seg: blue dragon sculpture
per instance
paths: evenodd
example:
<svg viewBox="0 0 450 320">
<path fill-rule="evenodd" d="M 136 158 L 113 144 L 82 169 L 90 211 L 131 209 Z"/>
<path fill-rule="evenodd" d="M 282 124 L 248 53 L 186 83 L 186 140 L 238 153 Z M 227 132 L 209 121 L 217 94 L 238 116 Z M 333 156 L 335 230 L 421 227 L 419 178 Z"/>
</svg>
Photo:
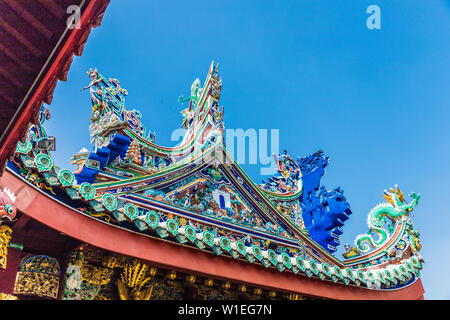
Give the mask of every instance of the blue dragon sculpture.
<svg viewBox="0 0 450 320">
<path fill-rule="evenodd" d="M 320 185 L 320 181 L 329 162 L 329 157 L 323 156 L 323 151 L 320 150 L 315 153 L 297 160 L 301 169 L 303 182 L 303 192 L 301 202 L 302 213 L 305 227 L 309 232 L 311 238 L 331 253 L 335 252 L 339 243 L 339 237 L 343 232 L 341 228 L 352 213 L 350 206 L 344 197 L 342 188 L 337 188 L 331 191 Z"/>
</svg>

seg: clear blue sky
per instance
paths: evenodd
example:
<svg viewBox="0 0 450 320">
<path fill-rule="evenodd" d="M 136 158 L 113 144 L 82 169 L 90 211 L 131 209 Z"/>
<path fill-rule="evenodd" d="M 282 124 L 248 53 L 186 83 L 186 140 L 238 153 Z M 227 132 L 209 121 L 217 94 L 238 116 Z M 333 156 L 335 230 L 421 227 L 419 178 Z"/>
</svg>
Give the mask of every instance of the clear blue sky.
<svg viewBox="0 0 450 320">
<path fill-rule="evenodd" d="M 58 84 L 51 107 L 52 119 L 47 125 L 48 133 L 57 137 L 56 162 L 60 167 L 74 169 L 67 160 L 83 147 L 90 147 L 88 130 L 91 107 L 88 92 L 79 90 L 90 82 L 85 72 L 93 66 L 106 76 L 118 78 L 129 93 L 127 107 L 141 110 L 145 126 L 157 132 L 157 142 L 163 145 L 175 145 L 170 140 L 171 131 L 181 125 L 180 105 L 176 102 L 179 95 L 189 95 L 191 82 L 197 77 L 203 81 L 212 59 L 220 63 L 223 82 L 221 102 L 225 107 L 225 123 L 227 128 L 280 129 L 280 150 L 287 149 L 292 156 L 303 156 L 322 148 L 332 159 L 322 182 L 329 188 L 342 187 L 354 213 L 344 227 L 343 243 L 352 243 L 356 235 L 367 231 L 366 218 L 370 209 L 382 200 L 382 191 L 397 183 L 405 194 L 412 191 L 421 193 L 421 202 L 414 212 L 414 224 L 421 231 L 422 254 L 426 262 L 422 275 L 426 299 L 450 299 L 450 283 L 446 274 L 450 268 L 449 206 L 450 166 L 449 126 L 450 114 L 450 2 L 442 0 L 414 1 L 351 0 L 341 1 L 161 1 L 128 0 L 110 2 L 101 27 L 93 30 L 82 56 L 74 59 L 67 81 Z M 381 30 L 369 30 L 366 26 L 366 7 L 376 3 L 381 9 Z M 245 169 L 255 181 L 260 182 L 258 167 L 246 165 Z"/>
</svg>

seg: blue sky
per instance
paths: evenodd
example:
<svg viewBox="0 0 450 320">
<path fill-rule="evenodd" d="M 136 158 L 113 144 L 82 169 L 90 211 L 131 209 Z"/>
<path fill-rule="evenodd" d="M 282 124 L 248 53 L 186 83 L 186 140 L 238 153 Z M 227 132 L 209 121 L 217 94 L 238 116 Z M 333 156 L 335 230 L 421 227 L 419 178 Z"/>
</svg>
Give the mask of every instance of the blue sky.
<svg viewBox="0 0 450 320">
<path fill-rule="evenodd" d="M 415 191 L 421 193 L 421 201 L 414 211 L 414 224 L 421 233 L 422 255 L 426 261 L 422 275 L 426 299 L 450 299 L 450 282 L 445 274 L 450 268 L 449 206 L 450 166 L 449 126 L 450 112 L 450 2 L 441 0 L 417 1 L 348 0 L 338 1 L 158 1 L 129 0 L 110 2 L 101 27 L 92 31 L 83 55 L 74 59 L 67 81 L 58 83 L 50 110 L 53 118 L 47 124 L 48 133 L 57 137 L 56 164 L 62 168 L 74 169 L 67 160 L 84 146 L 90 148 L 88 128 L 90 123 L 91 107 L 88 92 L 79 90 L 90 82 L 85 71 L 94 66 L 105 76 L 117 78 L 128 91 L 127 109 L 136 108 L 142 112 L 144 125 L 157 133 L 157 144 L 173 146 L 169 134 L 181 125 L 179 95 L 189 96 L 191 82 L 197 77 L 203 81 L 212 60 L 220 63 L 223 82 L 221 102 L 225 107 L 225 123 L 227 128 L 280 129 L 280 150 L 287 149 L 293 157 L 308 155 L 321 148 L 332 160 L 322 181 L 330 189 L 341 185 L 354 213 L 344 227 L 343 243 L 352 243 L 356 235 L 367 231 L 366 218 L 370 209 L 383 200 L 382 191 L 397 183 L 405 194 Z M 381 8 L 381 30 L 369 30 L 366 26 L 366 8 L 373 3 Z M 258 165 L 244 165 L 245 169 L 255 181 L 260 182 Z"/>
</svg>

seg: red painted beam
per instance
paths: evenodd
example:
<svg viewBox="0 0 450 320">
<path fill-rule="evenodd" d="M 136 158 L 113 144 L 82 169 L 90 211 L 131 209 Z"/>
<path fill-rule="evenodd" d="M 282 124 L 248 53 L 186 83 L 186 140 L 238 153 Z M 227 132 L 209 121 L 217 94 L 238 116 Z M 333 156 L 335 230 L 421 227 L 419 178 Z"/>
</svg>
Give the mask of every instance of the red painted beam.
<svg viewBox="0 0 450 320">
<path fill-rule="evenodd" d="M 22 257 L 22 251 L 18 249 L 12 248 L 8 248 L 7 262 L 6 269 L 0 269 L 0 293 L 4 293 L 14 295 L 14 288 L 16 277 L 17 272 L 19 268 L 20 261 Z"/>
<path fill-rule="evenodd" d="M 235 260 L 226 256 L 220 256 L 207 252 L 158 239 L 154 239 L 141 234 L 118 228 L 81 214 L 66 206 L 50 198 L 39 190 L 26 183 L 20 178 L 6 170 L 4 174 L 0 179 L 0 187 L 6 186 L 17 195 L 16 205 L 19 210 L 46 225 L 78 240 L 109 251 L 138 258 L 155 265 L 185 272 L 198 274 L 269 289 L 274 289 L 301 293 L 307 295 L 335 299 L 418 299 L 423 296 L 424 290 L 420 280 L 403 289 L 390 291 L 372 290 L 313 279 L 287 271 L 280 272 L 272 268 L 267 269 L 260 265 L 249 263 L 245 261 Z"/>
</svg>

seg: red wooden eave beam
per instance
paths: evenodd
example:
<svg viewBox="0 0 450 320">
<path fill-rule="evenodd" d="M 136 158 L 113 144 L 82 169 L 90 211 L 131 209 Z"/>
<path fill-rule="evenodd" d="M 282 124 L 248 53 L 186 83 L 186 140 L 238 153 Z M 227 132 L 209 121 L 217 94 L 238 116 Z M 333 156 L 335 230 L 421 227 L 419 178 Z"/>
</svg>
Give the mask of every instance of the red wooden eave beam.
<svg viewBox="0 0 450 320">
<path fill-rule="evenodd" d="M 83 42 L 89 33 L 91 26 L 96 19 L 99 13 L 103 12 L 108 4 L 110 0 L 91 0 L 88 4 L 80 19 L 80 28 L 74 28 L 67 40 L 62 47 L 54 61 L 35 91 L 33 92 L 31 97 L 10 131 L 0 143 L 0 175 L 1 175 L 8 159 L 13 153 L 18 141 L 22 139 L 28 127 L 29 123 L 34 121 L 40 107 L 44 101 L 49 95 L 49 89 L 55 86 L 58 78 L 61 74 L 64 74 L 63 69 L 67 65 L 67 61 L 72 59 L 73 54 L 79 53 L 80 41 Z"/>
</svg>

